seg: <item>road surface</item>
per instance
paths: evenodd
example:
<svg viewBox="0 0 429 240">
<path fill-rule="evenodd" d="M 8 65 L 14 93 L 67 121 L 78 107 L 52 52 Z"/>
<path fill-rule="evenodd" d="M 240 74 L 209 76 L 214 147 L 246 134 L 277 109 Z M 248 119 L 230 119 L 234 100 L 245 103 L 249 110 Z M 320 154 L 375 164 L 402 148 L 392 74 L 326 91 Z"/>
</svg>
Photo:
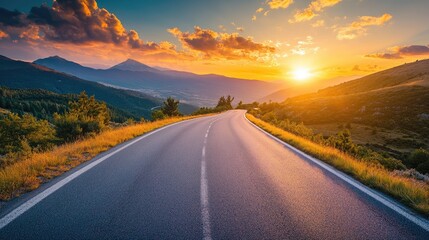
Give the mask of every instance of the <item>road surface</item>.
<svg viewBox="0 0 429 240">
<path fill-rule="evenodd" d="M 165 128 L 135 142 L 118 151 L 126 143 L 111 150 L 45 185 L 40 189 L 12 202 L 1 210 L 0 218 L 33 198 L 40 197 L 47 188 L 58 187 L 60 181 L 101 159 L 99 163 L 50 194 L 33 206 L 16 213 L 14 219 L 3 226 L 0 232 L 0 239 L 428 239 L 428 232 L 366 194 L 288 148 L 280 144 L 253 126 L 245 119 L 243 111 L 230 111 L 219 115 L 187 121 Z"/>
</svg>

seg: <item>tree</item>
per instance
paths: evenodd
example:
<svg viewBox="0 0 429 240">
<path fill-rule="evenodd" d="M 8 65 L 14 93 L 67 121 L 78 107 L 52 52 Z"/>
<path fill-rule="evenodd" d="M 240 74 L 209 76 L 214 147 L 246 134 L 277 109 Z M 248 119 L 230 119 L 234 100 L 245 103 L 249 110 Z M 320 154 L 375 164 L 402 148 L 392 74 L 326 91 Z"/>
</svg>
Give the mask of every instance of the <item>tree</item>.
<svg viewBox="0 0 429 240">
<path fill-rule="evenodd" d="M 229 94 L 227 97 L 221 96 L 216 107 L 217 109 L 224 110 L 228 110 L 233 109 L 232 104 L 234 97 L 231 97 Z"/>
<path fill-rule="evenodd" d="M 34 150 L 45 150 L 53 146 L 56 140 L 55 133 L 55 129 L 45 120 L 38 120 L 30 114 L 25 114 L 21 117 L 14 113 L 10 113 L 4 118 L 0 120 L 0 147 L 0 155 L 9 154 L 13 153 L 26 154 Z"/>
<path fill-rule="evenodd" d="M 166 101 L 162 102 L 164 103 L 164 105 L 161 110 L 164 115 L 169 116 L 177 116 L 181 115 L 178 108 L 179 104 L 179 101 L 174 99 L 175 98 L 169 97 L 168 97 Z"/>
<path fill-rule="evenodd" d="M 110 120 L 109 110 L 104 102 L 98 102 L 93 96 L 89 97 L 84 91 L 79 96 L 77 101 L 73 101 L 69 103 L 69 111 L 62 115 L 58 114 L 54 114 L 54 119 L 57 130 L 57 135 L 66 141 L 72 141 L 85 136 L 97 133 L 108 127 Z"/>
</svg>

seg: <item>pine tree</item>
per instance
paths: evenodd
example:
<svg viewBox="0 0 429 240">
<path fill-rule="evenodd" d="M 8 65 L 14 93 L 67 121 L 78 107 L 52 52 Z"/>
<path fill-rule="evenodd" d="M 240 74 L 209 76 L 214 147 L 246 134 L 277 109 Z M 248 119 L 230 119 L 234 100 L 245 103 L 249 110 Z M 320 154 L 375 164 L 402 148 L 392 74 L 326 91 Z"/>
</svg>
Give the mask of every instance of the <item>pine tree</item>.
<svg viewBox="0 0 429 240">
<path fill-rule="evenodd" d="M 165 102 L 164 100 L 164 105 L 161 110 L 162 110 L 163 114 L 167 115 L 168 116 L 177 116 L 181 115 L 178 108 L 179 104 L 179 101 L 174 99 L 175 98 L 170 97 L 169 96 Z"/>
</svg>

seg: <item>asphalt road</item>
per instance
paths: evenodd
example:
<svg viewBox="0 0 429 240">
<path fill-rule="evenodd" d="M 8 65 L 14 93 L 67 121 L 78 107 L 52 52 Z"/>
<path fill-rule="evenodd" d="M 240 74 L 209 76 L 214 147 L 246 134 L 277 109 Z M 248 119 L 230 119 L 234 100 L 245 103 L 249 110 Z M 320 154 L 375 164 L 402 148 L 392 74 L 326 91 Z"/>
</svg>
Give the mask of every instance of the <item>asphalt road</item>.
<svg viewBox="0 0 429 240">
<path fill-rule="evenodd" d="M 243 111 L 230 111 L 219 115 L 191 120 L 168 127 L 142 139 L 114 154 L 60 188 L 26 211 L 18 214 L 16 218 L 0 230 L 0 239 L 211 239 L 429 239 L 429 233 L 399 214 L 295 152 L 273 140 L 250 124 L 245 118 Z M 89 162 L 1 209 L 1 217 L 30 199 L 91 163 Z M 93 162 L 122 147 L 118 146 L 97 158 Z"/>
</svg>

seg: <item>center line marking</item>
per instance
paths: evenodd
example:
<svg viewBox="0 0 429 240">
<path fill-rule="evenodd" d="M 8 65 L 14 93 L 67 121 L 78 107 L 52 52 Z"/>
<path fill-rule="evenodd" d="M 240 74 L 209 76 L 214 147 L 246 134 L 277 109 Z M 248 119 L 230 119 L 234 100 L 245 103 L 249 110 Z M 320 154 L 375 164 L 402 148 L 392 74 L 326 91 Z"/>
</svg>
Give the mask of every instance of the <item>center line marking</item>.
<svg viewBox="0 0 429 240">
<path fill-rule="evenodd" d="M 208 136 L 211 128 L 212 124 L 218 120 L 218 119 L 210 123 L 210 124 L 205 135 L 202 151 L 201 168 L 201 175 L 200 188 L 201 194 L 200 198 L 201 204 L 201 213 L 203 232 L 203 239 L 206 240 L 212 240 L 211 231 L 210 217 L 209 210 L 209 200 L 207 172 L 206 163 L 206 148 Z"/>
</svg>

